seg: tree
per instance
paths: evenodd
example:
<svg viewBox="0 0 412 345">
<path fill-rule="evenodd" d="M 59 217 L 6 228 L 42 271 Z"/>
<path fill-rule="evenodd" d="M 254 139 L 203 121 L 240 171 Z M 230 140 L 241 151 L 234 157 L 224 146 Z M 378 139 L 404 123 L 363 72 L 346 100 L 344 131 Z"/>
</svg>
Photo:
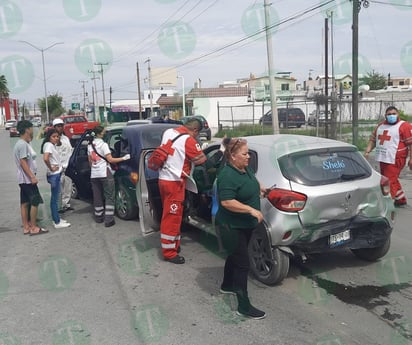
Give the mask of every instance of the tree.
<svg viewBox="0 0 412 345">
<path fill-rule="evenodd" d="M 52 95 L 49 95 L 47 98 L 49 115 L 49 119 L 51 120 L 56 117 L 58 117 L 63 114 L 65 110 L 62 105 L 63 98 L 56 93 Z M 45 98 L 41 98 L 37 100 L 37 103 L 42 114 L 46 114 L 46 107 Z"/>
<path fill-rule="evenodd" d="M 382 74 L 377 73 L 374 71 L 370 72 L 368 72 L 365 77 L 360 78 L 360 79 L 361 84 L 365 84 L 370 86 L 370 90 L 376 90 L 383 89 L 386 85 L 386 77 Z"/>
<path fill-rule="evenodd" d="M 9 96 L 9 90 L 7 86 L 7 80 L 4 75 L 0 75 L 0 115 L 2 120 L 4 120 L 3 107 L 3 103 Z"/>
</svg>

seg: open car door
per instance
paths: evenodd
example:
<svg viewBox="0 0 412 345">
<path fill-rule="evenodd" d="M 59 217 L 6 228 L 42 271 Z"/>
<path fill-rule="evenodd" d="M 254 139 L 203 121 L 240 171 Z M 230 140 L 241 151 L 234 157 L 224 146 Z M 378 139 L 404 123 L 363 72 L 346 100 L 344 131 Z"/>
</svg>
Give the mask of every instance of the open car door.
<svg viewBox="0 0 412 345">
<path fill-rule="evenodd" d="M 140 153 L 139 165 L 139 178 L 136 187 L 136 197 L 139 209 L 139 219 L 141 230 L 144 236 L 160 230 L 160 224 L 162 213 L 162 206 L 158 184 L 158 172 L 152 170 L 148 168 L 148 158 L 154 149 L 144 150 Z"/>
</svg>

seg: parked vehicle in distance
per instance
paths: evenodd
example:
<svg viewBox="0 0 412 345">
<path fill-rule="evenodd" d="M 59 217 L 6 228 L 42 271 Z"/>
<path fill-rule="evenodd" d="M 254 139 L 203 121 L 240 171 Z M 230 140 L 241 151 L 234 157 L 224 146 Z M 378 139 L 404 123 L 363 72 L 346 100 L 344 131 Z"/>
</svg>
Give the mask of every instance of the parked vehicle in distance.
<svg viewBox="0 0 412 345">
<path fill-rule="evenodd" d="M 9 136 L 12 137 L 18 137 L 20 136 L 16 126 L 12 126 L 14 127 L 10 127 L 9 130 Z"/>
<path fill-rule="evenodd" d="M 72 144 L 75 144 L 75 141 L 78 140 L 85 131 L 93 129 L 95 126 L 100 125 L 100 122 L 94 121 L 89 121 L 86 116 L 77 114 L 75 115 L 63 115 L 59 117 L 64 121 L 64 134 L 71 140 Z M 48 126 L 50 127 L 45 128 L 45 134 L 49 129 L 53 126 Z"/>
<path fill-rule="evenodd" d="M 33 118 L 31 121 L 34 127 L 41 127 L 41 119 L 39 118 Z"/>
<path fill-rule="evenodd" d="M 8 130 L 12 127 L 16 126 L 17 124 L 17 120 L 7 120 L 5 124 L 5 129 Z"/>
<path fill-rule="evenodd" d="M 306 123 L 304 112 L 299 108 L 277 108 L 278 115 L 278 119 L 279 127 L 282 128 L 295 127 L 299 128 Z M 272 125 L 272 111 L 270 110 L 259 119 L 259 125 Z"/>
<path fill-rule="evenodd" d="M 192 118 L 196 118 L 199 119 L 202 124 L 202 130 L 200 131 L 199 136 L 204 138 L 209 141 L 210 139 L 211 141 L 211 130 L 209 126 L 208 122 L 204 116 L 200 115 L 194 115 L 190 116 L 185 116 L 180 119 L 184 125 L 188 120 Z"/>
<path fill-rule="evenodd" d="M 317 126 L 317 124 L 321 126 L 324 126 L 326 121 L 325 115 L 325 111 L 323 110 L 321 110 L 318 112 L 315 110 L 308 115 L 308 125 L 313 126 Z M 331 114 L 329 110 L 328 112 L 328 118 L 329 122 L 331 118 Z"/>
<path fill-rule="evenodd" d="M 108 126 L 103 140 L 107 142 L 112 152 L 112 157 L 120 157 L 128 153 L 131 155 L 131 159 L 117 164 L 117 168 L 114 172 L 116 201 L 115 199 L 115 210 L 118 217 L 125 220 L 137 218 L 138 208 L 136 197 L 136 186 L 139 176 L 139 168 L 138 164 L 141 152 L 145 149 L 153 149 L 160 145 L 163 132 L 167 129 L 179 125 L 162 123 L 127 126 L 125 122 L 114 126 Z M 73 180 L 73 197 L 80 197 L 86 199 L 92 199 L 92 192 L 90 178 L 90 169 L 87 152 L 87 146 L 91 137 L 91 130 L 87 130 L 78 141 L 70 158 L 66 174 Z"/>
<path fill-rule="evenodd" d="M 391 197 L 388 179 L 376 172 L 355 146 L 342 142 L 329 139 L 308 136 L 279 134 L 247 137 L 250 157 L 249 165 L 255 172 L 260 183 L 269 188 L 266 196 L 261 198 L 261 208 L 264 220 L 253 233 L 250 241 L 249 250 L 251 270 L 258 280 L 269 285 L 280 283 L 288 275 L 290 258 L 296 257 L 306 261 L 308 254 L 331 252 L 346 249 L 350 249 L 354 255 L 363 260 L 374 261 L 382 257 L 388 252 L 395 215 L 394 203 Z M 213 203 L 216 199 L 212 183 L 215 179 L 216 171 L 209 170 L 206 177 L 201 167 L 196 167 L 193 174 L 199 193 L 188 192 L 184 222 L 216 236 L 220 248 L 230 248 L 230 232 L 225 226 L 215 225 L 212 216 Z M 144 234 L 158 230 L 162 213 L 159 192 L 157 188 L 157 175 L 147 168 L 147 158 L 152 151 L 144 151 L 140 158 L 140 175 L 136 193 L 140 209 L 139 215 L 141 228 Z M 208 157 L 215 154 L 220 147 L 220 143 L 213 143 L 204 150 Z"/>
</svg>

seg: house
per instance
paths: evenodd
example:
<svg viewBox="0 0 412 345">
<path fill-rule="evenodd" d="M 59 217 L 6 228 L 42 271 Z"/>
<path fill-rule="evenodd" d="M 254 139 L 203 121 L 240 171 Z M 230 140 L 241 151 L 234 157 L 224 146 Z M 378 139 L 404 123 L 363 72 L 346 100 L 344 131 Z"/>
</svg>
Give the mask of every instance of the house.
<svg viewBox="0 0 412 345">
<path fill-rule="evenodd" d="M 14 119 L 18 120 L 18 103 L 16 99 L 5 98 L 0 104 L 0 125 L 4 125 L 8 120 Z"/>
<path fill-rule="evenodd" d="M 185 96 L 188 103 L 190 102 L 192 107 L 192 113 L 189 115 L 203 115 L 207 120 L 211 128 L 215 131 L 217 130 L 219 121 L 218 107 L 225 106 L 248 104 L 248 100 L 250 96 L 249 88 L 246 86 L 232 86 L 228 87 L 200 88 L 194 88 Z"/>
<path fill-rule="evenodd" d="M 249 88 L 250 92 L 250 101 L 262 101 L 270 99 L 270 83 L 269 76 L 256 77 L 252 72 L 248 78 L 238 80 L 239 86 L 245 86 Z M 277 99 L 281 101 L 285 101 L 290 100 L 291 95 L 293 91 L 297 90 L 297 80 L 291 76 L 291 72 L 277 72 L 275 78 L 275 87 Z"/>
</svg>

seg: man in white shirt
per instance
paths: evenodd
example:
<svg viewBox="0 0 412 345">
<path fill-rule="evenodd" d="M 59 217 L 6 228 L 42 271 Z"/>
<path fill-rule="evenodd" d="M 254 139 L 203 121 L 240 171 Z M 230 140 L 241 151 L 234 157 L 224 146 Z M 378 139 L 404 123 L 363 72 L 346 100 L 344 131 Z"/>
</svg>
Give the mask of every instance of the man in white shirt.
<svg viewBox="0 0 412 345">
<path fill-rule="evenodd" d="M 62 167 L 63 168 L 61 176 L 61 206 L 59 212 L 62 213 L 73 209 L 70 203 L 71 199 L 72 189 L 72 181 L 69 177 L 65 175 L 65 171 L 68 165 L 69 160 L 73 150 L 72 146 L 68 137 L 64 133 L 64 121 L 59 118 L 54 119 L 52 124 L 59 134 L 60 136 L 60 143 L 56 147 L 58 152 L 61 159 Z"/>
</svg>

